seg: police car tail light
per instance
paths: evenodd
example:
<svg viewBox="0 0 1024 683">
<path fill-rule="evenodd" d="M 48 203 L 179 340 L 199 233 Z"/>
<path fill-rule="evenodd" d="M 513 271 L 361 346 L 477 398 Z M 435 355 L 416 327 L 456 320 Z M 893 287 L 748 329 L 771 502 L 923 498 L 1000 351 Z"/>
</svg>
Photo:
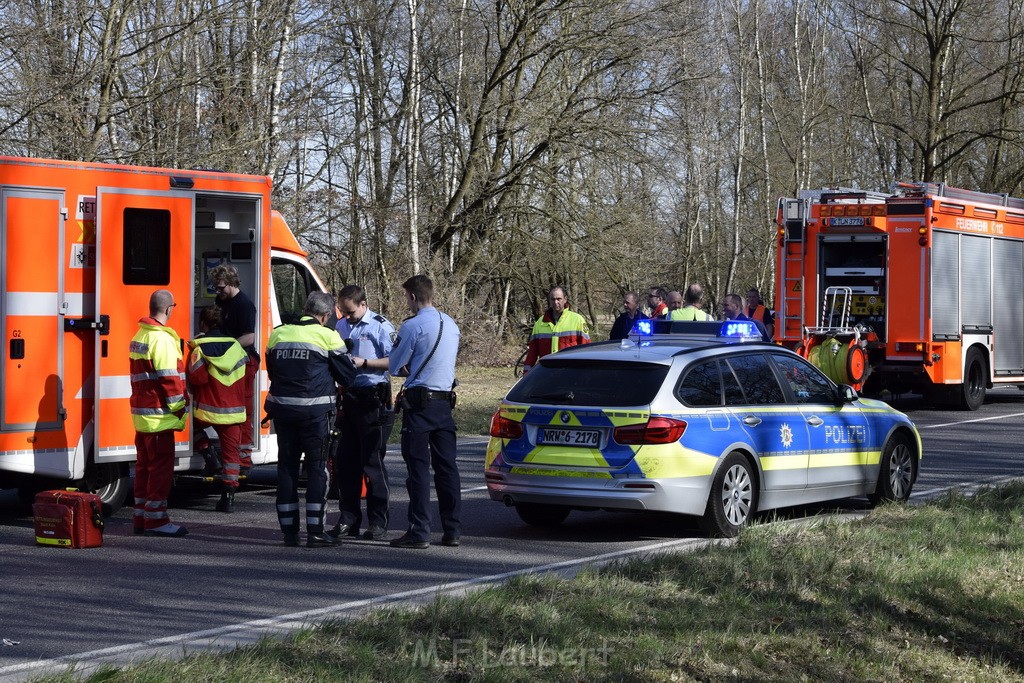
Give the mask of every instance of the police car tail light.
<svg viewBox="0 0 1024 683">
<path fill-rule="evenodd" d="M 615 428 L 613 435 L 614 440 L 621 445 L 649 445 L 674 443 L 681 438 L 688 424 L 682 420 L 660 417 L 654 417 L 649 419 L 647 423 L 620 427 Z"/>
<path fill-rule="evenodd" d="M 522 423 L 514 421 L 502 416 L 499 410 L 493 414 L 490 425 L 490 436 L 503 439 L 517 439 L 523 437 L 523 428 Z"/>
</svg>

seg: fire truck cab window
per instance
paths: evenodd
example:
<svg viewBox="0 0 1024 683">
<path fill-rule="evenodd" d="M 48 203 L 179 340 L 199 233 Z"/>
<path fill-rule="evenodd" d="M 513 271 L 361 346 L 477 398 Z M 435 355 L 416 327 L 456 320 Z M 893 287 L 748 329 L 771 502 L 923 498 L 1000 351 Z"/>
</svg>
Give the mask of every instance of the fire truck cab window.
<svg viewBox="0 0 1024 683">
<path fill-rule="evenodd" d="M 123 216 L 124 235 L 123 240 L 123 259 L 122 282 L 127 285 L 167 286 L 170 282 L 170 230 L 171 216 L 168 210 L 125 208 Z"/>
</svg>

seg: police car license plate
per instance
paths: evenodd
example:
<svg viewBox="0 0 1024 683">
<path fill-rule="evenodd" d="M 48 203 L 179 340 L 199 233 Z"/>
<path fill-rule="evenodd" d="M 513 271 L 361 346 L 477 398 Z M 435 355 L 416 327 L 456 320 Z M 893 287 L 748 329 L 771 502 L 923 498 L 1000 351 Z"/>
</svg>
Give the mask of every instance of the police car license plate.
<svg viewBox="0 0 1024 683">
<path fill-rule="evenodd" d="M 563 445 L 589 447 L 598 447 L 600 434 L 599 430 L 589 429 L 566 429 L 542 428 L 539 432 L 539 444 L 552 445 Z"/>
</svg>

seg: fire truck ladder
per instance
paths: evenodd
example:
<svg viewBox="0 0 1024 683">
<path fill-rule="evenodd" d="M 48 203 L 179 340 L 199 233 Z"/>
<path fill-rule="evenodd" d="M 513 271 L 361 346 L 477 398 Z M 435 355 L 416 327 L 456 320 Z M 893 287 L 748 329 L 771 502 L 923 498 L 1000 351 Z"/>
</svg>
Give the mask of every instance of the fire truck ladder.
<svg viewBox="0 0 1024 683">
<path fill-rule="evenodd" d="M 782 291 L 778 293 L 782 300 L 776 315 L 777 336 L 781 338 L 793 339 L 801 337 L 804 300 L 803 284 L 804 242 L 806 222 L 807 200 L 803 198 L 797 199 L 782 198 L 780 202 L 779 210 L 784 219 L 784 240 Z"/>
</svg>

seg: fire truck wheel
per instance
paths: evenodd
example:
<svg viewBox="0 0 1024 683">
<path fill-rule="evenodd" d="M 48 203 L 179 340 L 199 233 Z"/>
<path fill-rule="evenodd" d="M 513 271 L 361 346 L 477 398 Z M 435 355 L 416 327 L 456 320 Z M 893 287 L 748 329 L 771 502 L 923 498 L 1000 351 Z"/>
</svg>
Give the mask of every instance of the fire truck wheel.
<svg viewBox="0 0 1024 683">
<path fill-rule="evenodd" d="M 101 464 L 91 464 L 87 467 L 84 479 L 76 483 L 79 488 L 97 494 L 100 498 L 103 505 L 103 512 L 105 516 L 109 516 L 118 510 L 132 491 L 132 483 L 126 463 L 105 463 Z"/>
<path fill-rule="evenodd" d="M 969 351 L 966 358 L 963 377 L 964 381 L 960 388 L 960 409 L 971 411 L 977 410 L 983 405 L 985 397 L 987 380 L 986 365 L 983 354 L 975 347 Z"/>
<path fill-rule="evenodd" d="M 884 501 L 894 501 L 903 502 L 909 499 L 912 487 L 915 480 L 915 459 L 912 447 L 908 438 L 902 434 L 895 434 L 886 444 L 880 459 L 878 479 L 875 492 L 867 497 L 872 505 L 876 505 Z"/>
</svg>

